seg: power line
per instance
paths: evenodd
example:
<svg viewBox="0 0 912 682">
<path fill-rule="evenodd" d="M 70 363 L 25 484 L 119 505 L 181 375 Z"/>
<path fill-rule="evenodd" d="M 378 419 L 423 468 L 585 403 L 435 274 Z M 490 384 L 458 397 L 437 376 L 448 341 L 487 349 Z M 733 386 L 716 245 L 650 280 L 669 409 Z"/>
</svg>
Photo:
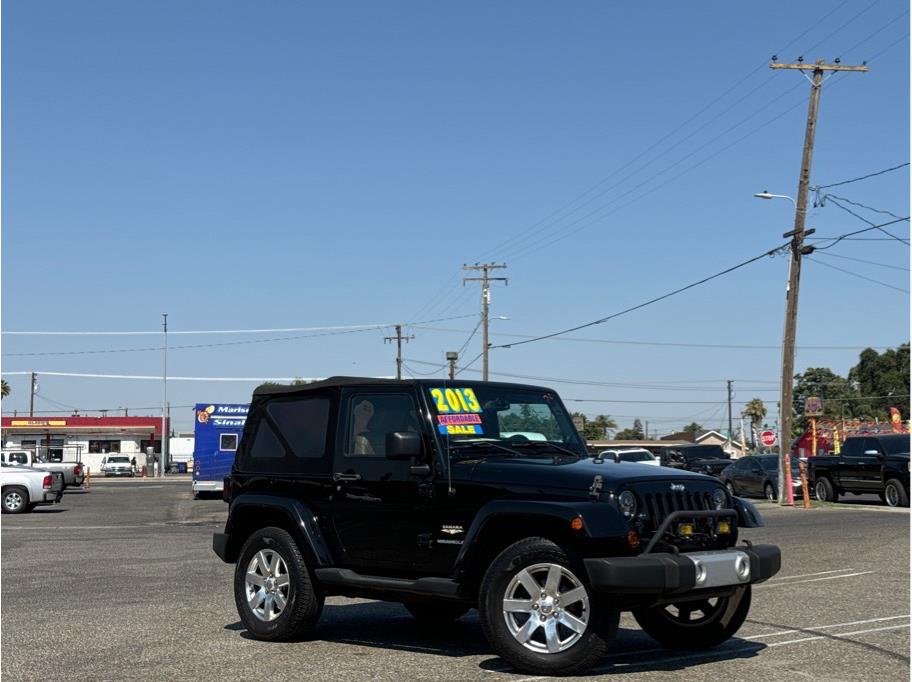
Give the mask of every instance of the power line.
<svg viewBox="0 0 912 682">
<path fill-rule="evenodd" d="M 169 335 L 205 335 L 228 334 L 261 333 L 285 333 L 303 331 L 322 331 L 383 329 L 393 327 L 398 322 L 376 323 L 354 325 L 281 328 L 243 329 L 221 330 L 169 330 Z M 161 331 L 2 331 L 0 334 L 9 335 L 73 335 L 77 336 L 132 335 L 160 335 Z M 473 317 L 475 315 L 460 315 L 456 316 L 416 322 L 407 324 L 415 324 Z"/>
<path fill-rule="evenodd" d="M 666 299 L 751 264 L 766 257 L 773 256 L 786 245 L 780 245 L 763 253 L 702 279 L 641 303 L 596 320 L 569 328 L 564 330 L 508 344 L 500 344 L 491 348 L 509 348 L 555 337 L 600 324 L 623 315 L 643 308 Z"/>
<path fill-rule="evenodd" d="M 858 278 L 895 290 L 908 294 L 911 293 L 909 290 L 898 287 L 848 270 L 820 261 L 813 257 L 807 256 L 808 259 L 818 264 L 849 275 Z"/>
<path fill-rule="evenodd" d="M 881 175 L 909 166 L 909 161 L 896 166 L 851 179 L 825 185 L 816 186 L 812 188 L 815 191 L 857 182 Z M 902 40 L 905 36 L 899 39 Z"/>
<path fill-rule="evenodd" d="M 299 380 L 310 382 L 323 380 L 327 377 L 204 377 L 182 376 L 168 376 L 166 380 L 173 381 L 254 382 L 263 382 L 267 381 L 278 382 L 289 382 Z M 162 375 L 137 375 L 84 373 L 37 371 L 38 375 L 50 376 L 115 379 L 146 380 L 162 381 Z M 2 375 L 28 375 L 32 373 L 27 371 L 1 371 Z M 381 378 L 393 378 L 391 377 L 377 377 Z"/>
<path fill-rule="evenodd" d="M 874 223 L 848 208 L 844 206 L 831 195 L 826 195 L 832 203 L 844 211 L 850 214 L 895 240 L 909 246 L 909 241 L 901 238 L 888 231 L 881 226 Z M 899 218 L 900 221 L 905 219 Z"/>
<path fill-rule="evenodd" d="M 872 261 L 846 256 L 840 254 L 828 253 L 821 253 L 817 255 L 843 259 L 857 262 L 872 265 L 898 270 L 902 271 L 909 272 L 910 268 Z"/>
<path fill-rule="evenodd" d="M 832 240 L 832 243 L 822 246 L 815 247 L 815 252 L 818 251 L 831 248 L 841 241 L 850 239 L 856 235 L 868 232 L 872 230 L 889 226 L 896 223 L 909 221 L 909 217 L 902 218 L 861 229 L 835 237 L 820 237 L 808 238 L 815 241 L 822 240 Z"/>
<path fill-rule="evenodd" d="M 887 215 L 894 218 L 902 219 L 900 216 L 889 211 L 875 208 L 840 196 L 834 195 L 828 193 L 823 195 L 815 204 L 821 206 L 823 206 L 826 199 L 832 199 L 841 201 L 874 212 Z"/>
</svg>

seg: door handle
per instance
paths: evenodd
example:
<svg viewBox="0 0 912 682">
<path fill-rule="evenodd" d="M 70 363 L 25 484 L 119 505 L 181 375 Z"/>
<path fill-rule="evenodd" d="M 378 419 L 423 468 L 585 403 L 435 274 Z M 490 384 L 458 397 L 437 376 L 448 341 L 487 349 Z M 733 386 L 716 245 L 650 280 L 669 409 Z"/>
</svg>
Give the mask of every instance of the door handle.
<svg viewBox="0 0 912 682">
<path fill-rule="evenodd" d="M 347 473 L 337 472 L 333 474 L 333 480 L 337 482 L 342 481 L 358 481 L 362 478 L 360 474 L 354 473 Z"/>
</svg>

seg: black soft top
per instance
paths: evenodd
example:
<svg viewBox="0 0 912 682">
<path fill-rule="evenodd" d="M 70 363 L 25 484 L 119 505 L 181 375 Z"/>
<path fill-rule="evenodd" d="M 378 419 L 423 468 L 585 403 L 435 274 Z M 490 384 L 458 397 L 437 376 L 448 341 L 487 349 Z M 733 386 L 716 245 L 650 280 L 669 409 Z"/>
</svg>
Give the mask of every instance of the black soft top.
<svg viewBox="0 0 912 682">
<path fill-rule="evenodd" d="M 400 380 L 388 378 L 366 377 L 334 376 L 326 379 L 306 384 L 294 385 L 265 385 L 257 387 L 253 394 L 254 398 L 265 396 L 297 394 L 331 388 L 340 388 L 356 386 L 398 386 L 409 387 L 432 386 L 462 386 L 471 387 L 486 386 L 510 389 L 528 389 L 558 393 L 550 388 L 515 383 L 475 381 L 467 380 L 453 380 L 441 378 L 435 379 L 404 379 Z"/>
</svg>

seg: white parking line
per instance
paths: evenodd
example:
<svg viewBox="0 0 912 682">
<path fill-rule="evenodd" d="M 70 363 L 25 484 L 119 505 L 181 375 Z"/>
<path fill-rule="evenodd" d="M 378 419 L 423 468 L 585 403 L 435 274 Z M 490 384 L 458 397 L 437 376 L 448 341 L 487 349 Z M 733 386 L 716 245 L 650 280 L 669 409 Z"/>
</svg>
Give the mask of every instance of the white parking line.
<svg viewBox="0 0 912 682">
<path fill-rule="evenodd" d="M 819 626 L 812 626 L 804 628 L 794 629 L 756 635 L 742 637 L 742 639 L 751 640 L 797 633 L 801 632 L 822 630 L 843 627 L 881 622 L 906 618 L 910 618 L 910 614 L 862 620 L 843 623 Z"/>
<path fill-rule="evenodd" d="M 755 588 L 766 587 L 764 588 L 789 586 L 799 584 L 821 581 L 853 577 L 857 576 L 870 574 L 875 571 L 863 571 L 852 573 L 839 575 L 835 575 L 817 578 L 813 578 L 805 580 L 796 580 L 788 582 L 771 583 L 767 583 L 755 586 Z"/>
<path fill-rule="evenodd" d="M 851 568 L 843 568 L 845 569 L 832 570 L 806 574 L 802 574 L 790 576 L 776 576 L 770 579 L 770 581 L 788 580 L 792 579 L 813 577 L 823 575 L 854 571 L 857 569 Z"/>
</svg>

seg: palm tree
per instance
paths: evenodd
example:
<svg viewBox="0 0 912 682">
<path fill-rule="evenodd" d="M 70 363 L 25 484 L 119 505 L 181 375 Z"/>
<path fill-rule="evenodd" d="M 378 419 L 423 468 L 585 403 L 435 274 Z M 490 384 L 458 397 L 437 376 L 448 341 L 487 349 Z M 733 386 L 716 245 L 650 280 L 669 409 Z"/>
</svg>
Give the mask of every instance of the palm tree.
<svg viewBox="0 0 912 682">
<path fill-rule="evenodd" d="M 0 399 L 8 396 L 10 392 L 10 388 L 8 382 L 5 380 L 0 380 Z"/>
<path fill-rule="evenodd" d="M 762 399 L 758 398 L 753 398 L 745 404 L 742 414 L 750 419 L 751 424 L 752 446 L 756 447 L 755 438 L 755 434 L 762 425 L 767 414 L 767 409 Z"/>
</svg>

